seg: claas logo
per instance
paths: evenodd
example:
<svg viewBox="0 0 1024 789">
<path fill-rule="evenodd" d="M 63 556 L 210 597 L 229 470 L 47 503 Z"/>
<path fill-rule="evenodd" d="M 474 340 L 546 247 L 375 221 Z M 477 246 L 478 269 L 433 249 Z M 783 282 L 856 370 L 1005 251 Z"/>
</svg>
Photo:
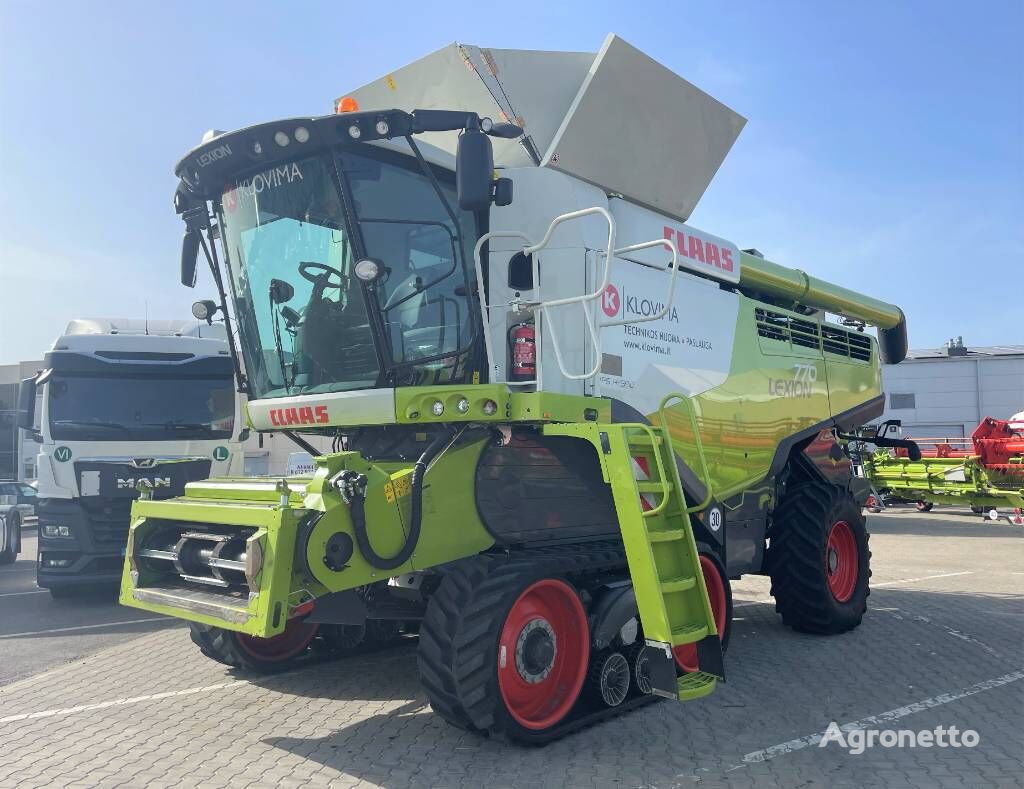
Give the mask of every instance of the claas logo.
<svg viewBox="0 0 1024 789">
<path fill-rule="evenodd" d="M 327 407 L 322 405 L 313 407 L 309 406 L 303 407 L 270 409 L 269 415 L 271 423 L 275 426 L 284 426 L 314 424 L 325 424 L 329 422 L 329 415 Z"/>
</svg>

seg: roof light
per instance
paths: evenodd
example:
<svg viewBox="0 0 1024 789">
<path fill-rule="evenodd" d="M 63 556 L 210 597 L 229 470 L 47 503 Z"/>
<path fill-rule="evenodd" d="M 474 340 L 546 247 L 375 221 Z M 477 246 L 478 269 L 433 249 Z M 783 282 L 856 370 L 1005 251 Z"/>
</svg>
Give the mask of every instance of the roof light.
<svg viewBox="0 0 1024 789">
<path fill-rule="evenodd" d="M 494 415 L 497 411 L 497 403 L 494 401 L 489 399 L 484 402 L 482 409 L 485 415 L 490 416 Z"/>
<path fill-rule="evenodd" d="M 389 126 L 386 120 L 377 120 L 375 127 L 377 133 L 383 136 L 388 134 L 389 130 Z"/>
<path fill-rule="evenodd" d="M 345 96 L 338 100 L 336 107 L 336 113 L 354 112 L 359 110 L 359 104 L 352 96 Z"/>
<path fill-rule="evenodd" d="M 304 143 L 308 141 L 310 137 L 309 131 L 306 127 L 300 126 L 295 129 L 293 135 L 295 140 L 299 143 Z"/>
<path fill-rule="evenodd" d="M 348 130 L 349 136 L 353 139 L 359 139 L 361 136 L 361 130 L 357 124 L 352 124 Z"/>
<path fill-rule="evenodd" d="M 480 129 L 485 133 L 490 132 L 493 127 L 493 123 L 492 119 L 488 117 L 480 118 Z"/>
<path fill-rule="evenodd" d="M 275 143 L 281 147 L 286 147 L 290 142 L 290 137 L 286 132 L 282 131 L 275 132 L 274 139 Z"/>
<path fill-rule="evenodd" d="M 442 416 L 444 412 L 444 403 L 440 400 L 435 400 L 431 407 L 432 414 L 436 417 Z"/>
<path fill-rule="evenodd" d="M 458 400 L 456 407 L 458 411 L 463 414 L 468 412 L 470 408 L 470 404 L 468 398 L 463 397 Z"/>
</svg>

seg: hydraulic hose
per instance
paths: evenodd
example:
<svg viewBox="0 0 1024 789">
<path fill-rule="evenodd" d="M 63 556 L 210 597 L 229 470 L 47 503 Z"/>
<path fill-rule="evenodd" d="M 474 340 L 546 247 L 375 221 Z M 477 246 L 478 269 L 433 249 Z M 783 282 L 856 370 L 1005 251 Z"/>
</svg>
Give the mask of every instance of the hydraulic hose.
<svg viewBox="0 0 1024 789">
<path fill-rule="evenodd" d="M 365 479 L 350 495 L 349 504 L 357 545 L 365 560 L 373 567 L 383 570 L 392 570 L 402 565 L 410 558 L 418 543 L 422 522 L 422 496 L 423 482 L 428 466 L 449 446 L 456 440 L 462 431 L 453 430 L 442 433 L 431 442 L 416 462 L 412 473 L 411 488 L 410 524 L 406 540 L 399 552 L 390 557 L 383 557 L 374 550 L 368 535 L 364 506 L 365 498 Z"/>
</svg>

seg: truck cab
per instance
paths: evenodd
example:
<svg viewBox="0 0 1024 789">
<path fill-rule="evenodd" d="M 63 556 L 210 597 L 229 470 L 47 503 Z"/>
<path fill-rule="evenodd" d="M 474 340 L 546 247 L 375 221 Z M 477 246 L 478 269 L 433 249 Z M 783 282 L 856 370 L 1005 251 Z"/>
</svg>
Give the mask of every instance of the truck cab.
<svg viewBox="0 0 1024 789">
<path fill-rule="evenodd" d="M 45 356 L 44 369 L 21 385 L 21 422 L 38 443 L 38 584 L 58 597 L 84 586 L 116 585 L 128 534 L 131 505 L 143 489 L 157 499 L 180 495 L 188 481 L 243 473 L 244 458 L 240 442 L 244 426 L 223 327 L 194 321 L 73 320 Z"/>
</svg>

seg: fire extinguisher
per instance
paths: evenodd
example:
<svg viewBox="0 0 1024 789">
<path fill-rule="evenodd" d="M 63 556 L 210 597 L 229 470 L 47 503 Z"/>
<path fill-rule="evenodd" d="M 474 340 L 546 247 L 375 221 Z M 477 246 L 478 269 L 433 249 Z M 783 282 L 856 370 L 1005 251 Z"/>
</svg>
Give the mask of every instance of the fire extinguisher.
<svg viewBox="0 0 1024 789">
<path fill-rule="evenodd" d="M 529 323 L 519 323 L 511 328 L 508 333 L 510 354 L 509 379 L 513 381 L 533 381 L 536 377 L 536 338 L 534 325 Z"/>
</svg>

